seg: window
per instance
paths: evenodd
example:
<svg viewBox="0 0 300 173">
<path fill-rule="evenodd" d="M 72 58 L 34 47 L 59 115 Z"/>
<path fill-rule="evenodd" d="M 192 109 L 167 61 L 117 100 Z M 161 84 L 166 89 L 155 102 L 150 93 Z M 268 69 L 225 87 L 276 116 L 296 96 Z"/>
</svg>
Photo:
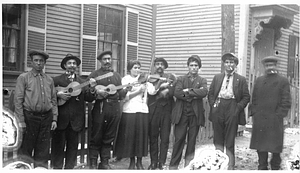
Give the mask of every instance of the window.
<svg viewBox="0 0 300 173">
<path fill-rule="evenodd" d="M 98 50 L 102 51 L 107 50 L 111 50 L 113 54 L 112 57 L 112 66 L 115 72 L 116 71 L 121 72 L 123 67 L 122 67 L 121 63 L 121 59 L 123 42 L 122 37 L 123 39 L 123 11 L 119 9 L 116 9 L 100 5 L 99 8 L 98 33 Z"/>
<path fill-rule="evenodd" d="M 2 42 L 3 70 L 6 71 L 20 71 L 24 68 L 22 66 L 24 59 L 23 61 L 21 50 L 21 41 L 22 29 L 21 24 L 23 19 L 21 14 L 22 10 L 22 5 L 12 4 L 2 4 Z"/>
</svg>

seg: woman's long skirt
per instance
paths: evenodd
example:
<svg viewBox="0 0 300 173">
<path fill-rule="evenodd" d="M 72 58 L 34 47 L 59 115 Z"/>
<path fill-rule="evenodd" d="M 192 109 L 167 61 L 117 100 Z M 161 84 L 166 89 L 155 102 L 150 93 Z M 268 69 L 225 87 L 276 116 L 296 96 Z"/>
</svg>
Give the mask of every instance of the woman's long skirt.
<svg viewBox="0 0 300 173">
<path fill-rule="evenodd" d="M 122 158 L 135 157 L 133 156 L 140 157 L 147 156 L 148 152 L 148 113 L 141 113 L 137 112 L 139 113 L 122 113 L 122 116 L 120 122 L 116 141 L 115 154 L 118 158 Z"/>
</svg>

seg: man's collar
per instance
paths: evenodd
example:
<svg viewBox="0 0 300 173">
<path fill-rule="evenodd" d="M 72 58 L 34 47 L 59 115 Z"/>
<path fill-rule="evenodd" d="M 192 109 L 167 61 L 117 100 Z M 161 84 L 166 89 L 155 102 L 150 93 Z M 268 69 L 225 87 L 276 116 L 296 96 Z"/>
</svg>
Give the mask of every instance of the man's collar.
<svg viewBox="0 0 300 173">
<path fill-rule="evenodd" d="M 34 70 L 31 70 L 31 72 L 33 75 L 35 77 L 40 74 L 43 78 L 45 74 L 42 70 L 40 73 L 39 73 Z"/>
<path fill-rule="evenodd" d="M 232 76 L 233 76 L 235 72 L 235 71 L 230 72 L 232 73 L 228 73 L 225 69 L 225 75 L 231 74 L 229 75 Z"/>
<path fill-rule="evenodd" d="M 198 72 L 196 75 L 192 75 L 189 71 L 187 75 L 189 78 L 195 78 L 199 76 Z"/>
</svg>

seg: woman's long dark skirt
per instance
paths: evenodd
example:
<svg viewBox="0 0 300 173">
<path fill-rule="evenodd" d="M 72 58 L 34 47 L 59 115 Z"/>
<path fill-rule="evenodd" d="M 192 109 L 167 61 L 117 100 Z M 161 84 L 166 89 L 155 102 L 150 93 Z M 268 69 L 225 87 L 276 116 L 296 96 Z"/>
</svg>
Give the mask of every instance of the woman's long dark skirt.
<svg viewBox="0 0 300 173">
<path fill-rule="evenodd" d="M 116 144 L 115 153 L 118 158 L 122 158 L 135 157 L 133 156 L 140 157 L 147 156 L 148 152 L 148 113 L 122 113 L 121 121 L 120 122 L 117 137 Z"/>
</svg>

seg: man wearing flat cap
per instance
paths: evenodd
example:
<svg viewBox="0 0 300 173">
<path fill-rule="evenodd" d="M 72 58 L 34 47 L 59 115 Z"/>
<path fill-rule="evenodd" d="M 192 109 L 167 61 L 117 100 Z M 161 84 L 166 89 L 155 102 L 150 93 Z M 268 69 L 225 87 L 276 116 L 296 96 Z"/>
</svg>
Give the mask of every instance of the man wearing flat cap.
<svg viewBox="0 0 300 173">
<path fill-rule="evenodd" d="M 205 122 L 205 117 L 203 103 L 203 98 L 206 97 L 208 91 L 207 86 L 207 80 L 198 74 L 199 70 L 202 66 L 201 60 L 198 55 L 191 55 L 187 61 L 187 65 L 189 72 L 185 75 L 178 77 L 175 85 L 174 96 L 176 97 L 176 101 L 172 111 L 171 121 L 174 125 L 174 130 L 175 142 L 173 148 L 169 169 L 177 169 L 182 157 L 183 149 L 186 143 L 186 148 L 184 160 L 185 160 L 184 166 L 187 166 L 194 157 L 196 140 L 199 130 L 200 126 L 204 126 Z"/>
<path fill-rule="evenodd" d="M 285 76 L 280 75 L 277 69 L 278 58 L 274 56 L 267 56 L 261 60 L 265 70 L 265 75 L 259 77 L 255 80 L 252 97 L 252 101 L 249 107 L 249 115 L 252 116 L 253 121 L 251 141 L 250 142 L 250 148 L 257 150 L 258 156 L 258 170 L 268 170 L 268 152 L 272 153 L 272 157 L 270 161 L 270 165 L 272 170 L 280 170 L 281 160 L 280 153 L 282 152 L 283 148 L 284 129 L 283 118 L 287 116 L 291 105 L 290 85 L 288 80 Z"/>
<path fill-rule="evenodd" d="M 176 79 L 175 75 L 163 72 L 168 68 L 168 64 L 166 60 L 162 57 L 154 59 L 154 70 L 155 70 L 154 74 L 161 78 L 161 79 L 154 82 L 153 84 L 156 90 L 156 95 L 149 95 L 148 99 L 149 115 L 149 128 L 150 150 L 151 165 L 147 169 L 152 170 L 158 169 L 162 170 L 164 166 L 166 161 L 169 143 L 169 138 L 171 126 L 171 119 L 172 107 L 174 103 L 173 97 L 174 93 L 174 86 Z M 160 146 L 158 145 L 160 140 Z"/>
<path fill-rule="evenodd" d="M 93 101 L 93 95 L 89 91 L 88 87 L 81 88 L 81 92 L 73 91 L 73 93 L 78 93 L 78 94 L 71 96 L 71 93 L 64 90 L 67 86 L 76 86 L 84 82 L 85 82 L 80 76 L 76 74 L 76 70 L 81 63 L 81 61 L 78 57 L 71 54 L 67 54 L 62 60 L 60 66 L 65 72 L 62 74 L 53 78 L 54 82 L 54 86 L 57 88 L 58 108 L 58 112 L 57 129 L 53 133 L 52 139 L 51 156 L 51 162 L 54 169 L 73 169 L 75 165 L 77 159 L 78 141 L 79 133 L 84 129 L 85 121 L 85 101 Z"/>
<path fill-rule="evenodd" d="M 23 130 L 23 138 L 21 146 L 18 151 L 19 159 L 30 164 L 33 162 L 35 167 L 41 167 L 48 168 L 48 157 L 50 145 L 50 131 L 56 129 L 57 125 L 56 123 L 58 115 L 56 92 L 54 85 L 53 79 L 48 75 L 43 72 L 44 67 L 49 56 L 47 52 L 40 50 L 30 50 L 28 53 L 31 60 L 32 70 L 22 74 L 17 78 L 14 101 L 15 105 L 15 115 L 19 117 L 20 121 L 20 126 Z"/>
<path fill-rule="evenodd" d="M 110 94 L 104 90 L 97 89 L 91 92 L 95 94 L 94 98 L 95 100 L 94 106 L 92 110 L 92 127 L 91 138 L 89 148 L 90 169 L 96 169 L 97 165 L 98 155 L 100 155 L 101 161 L 98 166 L 98 169 L 111 169 L 109 162 L 110 157 L 111 153 L 110 152 L 112 148 L 112 144 L 115 138 L 117 129 L 121 114 L 120 109 L 120 102 L 126 95 L 128 89 L 119 89 L 115 94 Z M 113 76 L 97 81 L 97 85 L 101 85 L 105 87 L 111 84 L 117 86 L 121 86 L 121 77 L 119 73 L 113 71 L 112 66 L 112 51 L 104 51 L 96 57 L 101 64 L 101 68 L 92 72 L 87 79 L 93 78 L 112 72 Z"/>
<path fill-rule="evenodd" d="M 244 108 L 245 108 L 250 100 L 250 96 L 247 83 L 246 78 L 236 73 L 236 67 L 238 64 L 238 58 L 232 53 L 226 53 L 222 56 L 222 60 L 224 64 L 225 70 L 224 72 L 215 75 L 209 89 L 208 95 L 208 99 L 210 107 L 210 112 L 209 119 L 212 123 L 214 132 L 213 141 L 215 148 L 220 151 L 224 152 L 224 146 L 227 154 L 229 158 L 228 170 L 233 170 L 235 165 L 235 139 L 238 129 L 238 125 L 244 125 L 246 124 Z"/>
</svg>

